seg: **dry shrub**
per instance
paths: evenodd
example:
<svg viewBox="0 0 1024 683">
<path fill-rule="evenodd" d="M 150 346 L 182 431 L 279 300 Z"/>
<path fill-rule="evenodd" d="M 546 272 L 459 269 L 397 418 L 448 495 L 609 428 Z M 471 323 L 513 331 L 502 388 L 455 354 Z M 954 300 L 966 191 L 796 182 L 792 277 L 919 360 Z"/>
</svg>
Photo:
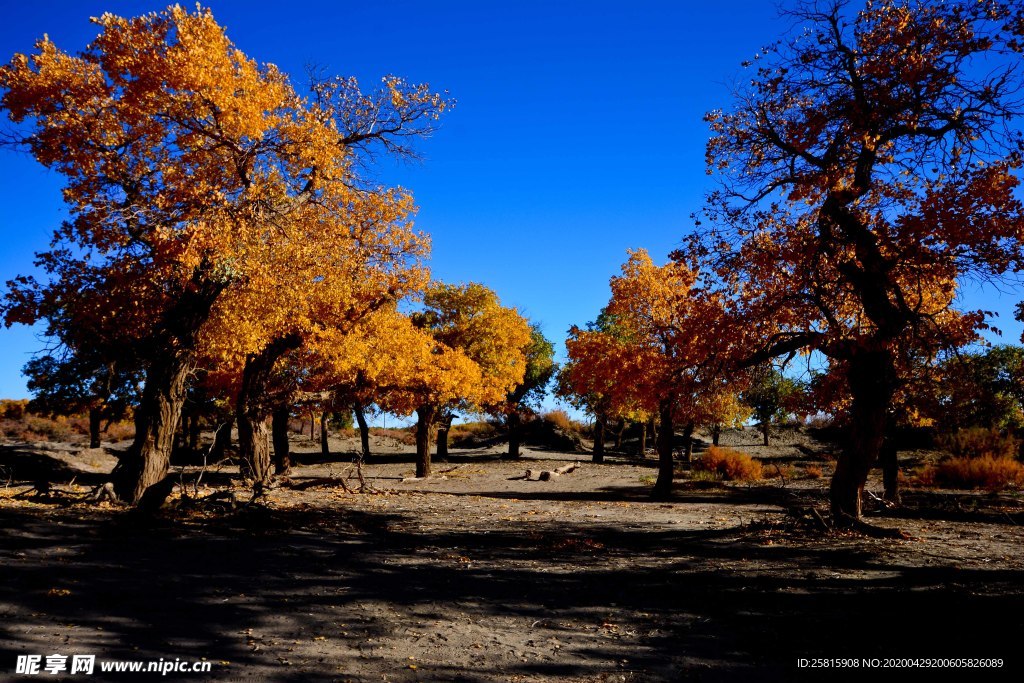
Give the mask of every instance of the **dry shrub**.
<svg viewBox="0 0 1024 683">
<path fill-rule="evenodd" d="M 935 485 L 949 488 L 966 489 L 981 489 L 989 491 L 996 491 L 1011 487 L 1024 485 L 1024 465 L 1014 459 L 1005 457 L 999 458 L 985 455 L 980 457 L 953 457 L 934 465 L 923 468 L 918 474 L 917 481 L 924 485 Z"/>
<path fill-rule="evenodd" d="M 804 477 L 810 479 L 818 479 L 823 476 L 823 472 L 821 467 L 813 465 L 809 465 L 804 467 Z"/>
<path fill-rule="evenodd" d="M 1020 443 L 1017 439 L 1009 435 L 1003 435 L 997 430 L 978 427 L 974 427 L 960 430 L 954 433 L 941 435 L 938 440 L 939 447 L 950 452 L 955 458 L 977 458 L 988 457 L 998 459 L 1015 457 L 1019 451 Z"/>
<path fill-rule="evenodd" d="M 374 427 L 369 429 L 369 433 L 374 436 L 387 437 L 395 440 L 403 445 L 413 446 L 416 444 L 415 427 L 395 429 L 385 428 L 378 428 Z"/>
<path fill-rule="evenodd" d="M 110 424 L 103 433 L 102 438 L 108 441 L 117 442 L 134 439 L 135 434 L 135 427 L 133 422 L 126 420 Z"/>
<path fill-rule="evenodd" d="M 729 480 L 742 481 L 761 479 L 762 475 L 762 464 L 745 453 L 724 447 L 710 446 L 696 465 L 702 470 L 718 473 L 723 479 Z"/>
<path fill-rule="evenodd" d="M 13 400 L 11 399 L 0 399 L 0 418 L 12 420 L 21 420 L 27 411 L 28 399 Z"/>
<path fill-rule="evenodd" d="M 573 421 L 565 411 L 549 411 L 543 415 L 544 421 L 564 431 L 571 432 L 579 430 Z"/>
</svg>

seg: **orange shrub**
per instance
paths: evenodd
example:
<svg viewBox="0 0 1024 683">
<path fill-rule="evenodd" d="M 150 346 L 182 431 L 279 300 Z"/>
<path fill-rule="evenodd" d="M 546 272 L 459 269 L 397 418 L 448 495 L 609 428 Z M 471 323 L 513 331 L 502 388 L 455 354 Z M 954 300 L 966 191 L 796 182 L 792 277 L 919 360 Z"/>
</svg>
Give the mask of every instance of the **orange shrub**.
<svg viewBox="0 0 1024 683">
<path fill-rule="evenodd" d="M 724 447 L 711 446 L 696 464 L 699 469 L 714 472 L 720 475 L 723 479 L 740 481 L 761 479 L 762 475 L 762 464 L 745 453 Z"/>
<path fill-rule="evenodd" d="M 949 488 L 980 489 L 991 491 L 997 491 L 1008 487 L 1024 485 L 1024 465 L 1011 458 L 996 458 L 986 455 L 974 458 L 962 457 L 955 457 L 925 468 L 918 474 L 918 481 L 925 485 L 936 485 Z"/>
<path fill-rule="evenodd" d="M 973 427 L 960 430 L 954 433 L 941 435 L 938 440 L 938 445 L 943 449 L 948 451 L 954 456 L 960 458 L 969 458 L 990 457 L 998 459 L 1015 457 L 1019 451 L 1020 442 L 1012 436 L 1001 434 L 998 430 L 979 427 Z"/>
</svg>

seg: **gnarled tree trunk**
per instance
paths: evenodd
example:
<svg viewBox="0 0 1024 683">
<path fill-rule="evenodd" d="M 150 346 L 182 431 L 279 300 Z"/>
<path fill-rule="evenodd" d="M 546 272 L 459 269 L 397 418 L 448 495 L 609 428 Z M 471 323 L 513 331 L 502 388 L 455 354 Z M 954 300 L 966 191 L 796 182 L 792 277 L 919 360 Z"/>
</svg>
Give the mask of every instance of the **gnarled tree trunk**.
<svg viewBox="0 0 1024 683">
<path fill-rule="evenodd" d="M 271 427 L 273 451 L 274 474 L 284 475 L 289 473 L 292 465 L 290 454 L 290 443 L 288 433 L 290 414 L 290 406 L 285 404 L 276 406 L 272 413 Z"/>
<path fill-rule="evenodd" d="M 849 431 L 830 486 L 830 502 L 834 520 L 837 525 L 848 525 L 860 520 L 862 511 L 862 492 L 869 472 L 877 459 L 885 438 L 886 422 L 897 383 L 897 375 L 891 355 L 886 350 L 862 350 L 850 357 L 848 377 L 852 400 Z"/>
<path fill-rule="evenodd" d="M 416 432 L 416 477 L 422 478 L 429 477 L 431 473 L 431 436 L 437 411 L 434 406 L 426 405 L 416 409 L 418 418 Z"/>
<path fill-rule="evenodd" d="M 673 422 L 673 408 L 672 401 L 664 400 L 659 403 L 659 414 L 660 424 L 657 435 L 657 449 L 659 458 L 658 465 L 658 476 L 651 496 L 659 500 L 666 500 L 671 497 L 674 475 L 673 442 L 674 427 Z"/>
<path fill-rule="evenodd" d="M 190 288 L 178 296 L 175 304 L 164 319 L 164 334 L 154 345 L 146 373 L 145 387 L 134 413 L 136 432 L 132 445 L 123 455 L 111 475 L 115 493 L 121 499 L 134 505 L 141 504 L 147 491 L 163 480 L 168 472 L 170 457 L 184 402 L 188 377 L 194 364 L 196 340 L 201 326 L 209 317 L 212 306 L 226 285 L 226 281 L 209 278 L 210 265 L 204 263 L 194 272 Z M 171 491 L 167 486 L 157 487 L 146 502 L 146 507 L 157 508 Z"/>
<path fill-rule="evenodd" d="M 146 382 L 140 402 L 135 411 L 135 439 L 112 473 L 115 494 L 122 500 L 135 505 L 139 505 L 147 490 L 159 483 L 167 475 L 171 455 L 185 397 L 186 384 L 194 356 L 192 351 L 181 350 L 153 360 L 146 372 Z M 160 501 L 151 501 L 150 507 L 159 507 Z"/>
</svg>

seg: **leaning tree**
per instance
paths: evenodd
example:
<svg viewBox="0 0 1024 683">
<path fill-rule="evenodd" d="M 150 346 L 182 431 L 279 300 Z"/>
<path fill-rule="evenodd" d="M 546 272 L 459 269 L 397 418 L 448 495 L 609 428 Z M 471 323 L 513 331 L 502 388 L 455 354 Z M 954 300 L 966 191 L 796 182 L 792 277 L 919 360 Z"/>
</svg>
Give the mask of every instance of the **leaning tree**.
<svg viewBox="0 0 1024 683">
<path fill-rule="evenodd" d="M 732 109 L 707 114 L 713 135 L 707 146 L 707 166 L 722 182 L 706 204 L 713 227 L 702 235 L 701 246 L 735 294 L 738 308 L 749 323 L 766 331 L 750 363 L 802 349 L 817 350 L 844 369 L 850 394 L 849 433 L 831 485 L 831 507 L 838 524 L 860 520 L 862 487 L 883 443 L 890 406 L 901 380 L 901 358 L 925 344 L 957 345 L 969 341 L 986 320 L 982 312 L 958 312 L 953 305 L 958 286 L 966 278 L 1002 278 L 1021 269 L 1024 210 L 1015 195 L 1024 144 L 1012 120 L 1022 109 L 1020 73 L 1024 11 L 1017 3 L 995 0 L 962 2 L 874 2 L 855 13 L 844 2 L 802 3 L 793 12 L 798 32 L 764 49 L 747 67 L 753 71 L 737 91 Z"/>
</svg>

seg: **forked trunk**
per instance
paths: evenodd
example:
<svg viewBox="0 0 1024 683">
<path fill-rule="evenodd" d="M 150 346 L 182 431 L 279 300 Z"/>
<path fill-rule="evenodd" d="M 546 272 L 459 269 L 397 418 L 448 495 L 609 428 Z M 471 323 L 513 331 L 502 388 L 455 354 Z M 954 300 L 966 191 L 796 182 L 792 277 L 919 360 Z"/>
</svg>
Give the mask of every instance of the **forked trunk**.
<svg viewBox="0 0 1024 683">
<path fill-rule="evenodd" d="M 271 427 L 273 448 L 274 473 L 281 475 L 289 473 L 292 463 L 290 455 L 290 445 L 288 433 L 290 414 L 290 407 L 286 405 L 279 405 L 273 410 Z"/>
<path fill-rule="evenodd" d="M 674 476 L 673 439 L 674 428 L 673 421 L 673 407 L 671 401 L 666 400 L 659 403 L 659 414 L 660 424 L 657 435 L 658 467 L 658 476 L 651 496 L 659 500 L 668 500 L 671 496 Z"/>
<path fill-rule="evenodd" d="M 101 445 L 101 425 L 102 417 L 100 408 L 96 407 L 91 407 L 88 414 L 89 422 L 89 448 L 99 448 Z"/>
<path fill-rule="evenodd" d="M 417 408 L 416 449 L 417 454 L 416 465 L 416 477 L 422 478 L 429 477 L 431 472 L 431 435 L 436 414 L 436 408 L 428 405 Z"/>
<path fill-rule="evenodd" d="M 512 459 L 518 459 L 521 455 L 520 451 L 521 441 L 521 416 L 517 410 L 513 410 L 508 416 L 507 420 L 508 434 L 508 451 L 507 458 Z"/>
<path fill-rule="evenodd" d="M 368 426 L 364 410 L 362 405 L 357 403 L 353 405 L 353 409 L 360 433 L 361 449 L 361 453 L 363 462 L 369 462 L 371 457 Z"/>
<path fill-rule="evenodd" d="M 602 463 L 604 459 L 605 449 L 605 436 L 607 419 L 606 415 L 600 414 L 595 417 L 595 425 L 594 444 L 592 458 L 592 462 L 597 463 Z"/>
<path fill-rule="evenodd" d="M 877 459 L 885 438 L 886 422 L 896 386 L 896 371 L 891 357 L 887 351 L 861 351 L 850 358 L 848 376 L 852 399 L 849 431 L 844 448 L 840 455 L 830 488 L 830 501 L 834 522 L 841 527 L 862 519 L 862 492 L 869 472 Z"/>
</svg>

